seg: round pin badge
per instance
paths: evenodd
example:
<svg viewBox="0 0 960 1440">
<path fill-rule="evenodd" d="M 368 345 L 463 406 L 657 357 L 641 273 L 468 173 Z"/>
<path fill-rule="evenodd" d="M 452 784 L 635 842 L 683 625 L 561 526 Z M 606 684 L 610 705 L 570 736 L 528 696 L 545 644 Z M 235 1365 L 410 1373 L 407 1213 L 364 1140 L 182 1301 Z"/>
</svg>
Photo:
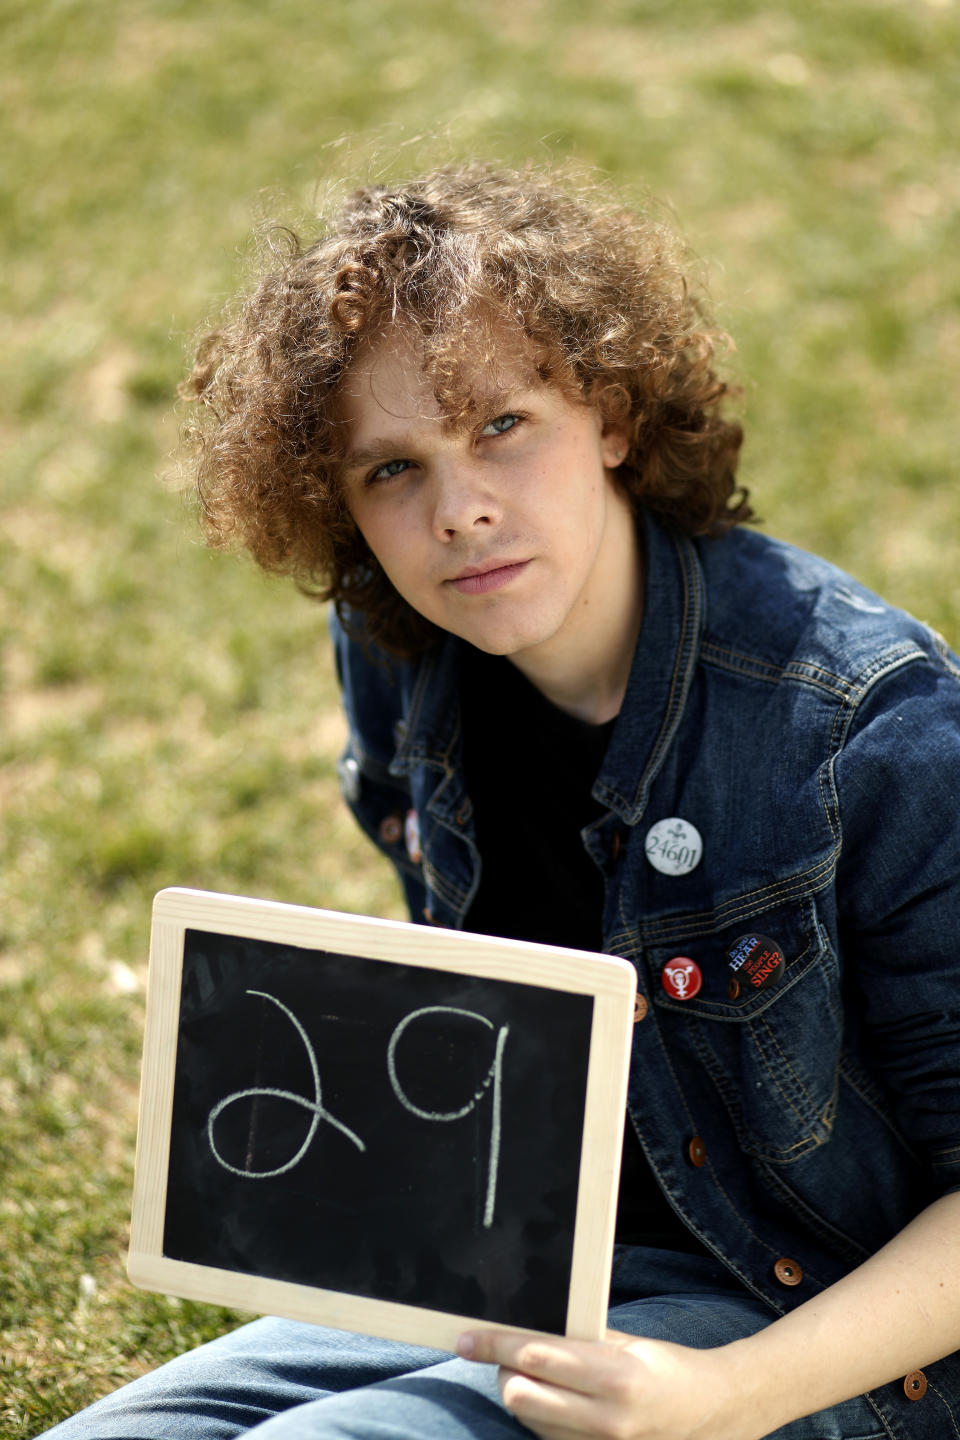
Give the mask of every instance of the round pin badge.
<svg viewBox="0 0 960 1440">
<path fill-rule="evenodd" d="M 645 838 L 645 851 L 647 859 L 654 868 L 665 875 L 679 876 L 689 873 L 699 864 L 703 853 L 703 845 L 700 833 L 692 823 L 678 817 L 671 817 L 659 821 L 650 828 Z"/>
<path fill-rule="evenodd" d="M 418 815 L 415 809 L 409 809 L 406 814 L 404 822 L 404 831 L 407 854 L 412 863 L 419 864 L 422 858 L 422 853 L 419 820 Z"/>
<path fill-rule="evenodd" d="M 661 983 L 666 993 L 675 999 L 683 1001 L 693 998 L 701 989 L 703 977 L 699 965 L 689 957 L 677 956 L 668 961 L 661 972 Z"/>
<path fill-rule="evenodd" d="M 729 994 L 732 999 L 737 999 L 746 994 L 777 985 L 783 978 L 786 963 L 782 949 L 776 941 L 758 933 L 748 933 L 736 939 L 726 954 L 730 971 Z"/>
<path fill-rule="evenodd" d="M 361 780 L 359 764 L 352 755 L 346 754 L 339 759 L 336 766 L 341 792 L 345 800 L 349 803 L 356 803 L 359 799 L 361 788 Z"/>
</svg>

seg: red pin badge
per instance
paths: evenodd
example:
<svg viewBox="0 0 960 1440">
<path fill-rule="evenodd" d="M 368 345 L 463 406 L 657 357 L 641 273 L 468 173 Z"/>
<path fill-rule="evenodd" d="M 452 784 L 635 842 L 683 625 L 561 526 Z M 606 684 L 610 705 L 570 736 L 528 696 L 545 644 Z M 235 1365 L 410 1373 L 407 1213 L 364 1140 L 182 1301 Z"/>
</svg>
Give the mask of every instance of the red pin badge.
<svg viewBox="0 0 960 1440">
<path fill-rule="evenodd" d="M 667 994 L 677 1000 L 688 1000 L 697 994 L 701 988 L 703 979 L 700 967 L 694 960 L 683 956 L 677 956 L 668 961 L 664 966 L 661 975 L 662 985 Z"/>
</svg>

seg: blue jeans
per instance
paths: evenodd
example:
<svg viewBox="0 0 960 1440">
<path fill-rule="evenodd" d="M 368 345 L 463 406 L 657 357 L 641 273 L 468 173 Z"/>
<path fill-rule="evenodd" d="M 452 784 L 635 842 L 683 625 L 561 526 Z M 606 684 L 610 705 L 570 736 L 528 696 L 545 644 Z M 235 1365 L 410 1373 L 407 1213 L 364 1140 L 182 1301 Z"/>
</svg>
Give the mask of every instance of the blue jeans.
<svg viewBox="0 0 960 1440">
<path fill-rule="evenodd" d="M 107 1397 L 48 1433 L 52 1440 L 228 1440 L 245 1433 L 248 1440 L 524 1440 L 531 1432 L 510 1416 L 500 1403 L 494 1367 L 471 1364 L 437 1351 L 276 1319 L 260 1319 L 177 1359 Z M 771 1321 L 770 1312 L 713 1262 L 698 1256 L 633 1247 L 617 1247 L 611 1296 L 610 1325 L 618 1330 L 702 1348 L 720 1345 L 755 1332 Z M 865 1400 L 855 1399 L 775 1431 L 775 1440 L 884 1440 L 889 1435 Z"/>
</svg>

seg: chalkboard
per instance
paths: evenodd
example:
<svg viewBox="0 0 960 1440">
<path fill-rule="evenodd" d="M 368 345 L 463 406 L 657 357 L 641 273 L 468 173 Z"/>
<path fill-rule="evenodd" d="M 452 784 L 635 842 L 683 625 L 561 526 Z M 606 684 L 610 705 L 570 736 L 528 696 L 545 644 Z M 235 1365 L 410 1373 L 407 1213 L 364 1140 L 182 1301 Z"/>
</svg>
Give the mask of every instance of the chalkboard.
<svg viewBox="0 0 960 1440">
<path fill-rule="evenodd" d="M 129 1271 L 135 1283 L 169 1292 L 449 1348 L 464 1326 L 478 1323 L 594 1338 L 602 1334 L 611 1252 L 635 979 L 631 965 L 614 958 L 202 892 L 168 889 L 155 900 L 137 1168 Z"/>
</svg>

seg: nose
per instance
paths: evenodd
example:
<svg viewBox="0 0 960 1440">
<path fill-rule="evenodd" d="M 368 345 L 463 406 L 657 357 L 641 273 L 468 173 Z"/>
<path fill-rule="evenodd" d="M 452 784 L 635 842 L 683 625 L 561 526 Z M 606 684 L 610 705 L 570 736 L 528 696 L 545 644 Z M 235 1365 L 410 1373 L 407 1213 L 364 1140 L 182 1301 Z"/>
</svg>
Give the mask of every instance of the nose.
<svg viewBox="0 0 960 1440">
<path fill-rule="evenodd" d="M 502 517 L 500 502 L 488 478 L 482 474 L 481 467 L 460 458 L 437 468 L 434 479 L 433 531 L 437 538 L 445 542 L 451 541 L 458 535 L 496 526 Z"/>
</svg>

